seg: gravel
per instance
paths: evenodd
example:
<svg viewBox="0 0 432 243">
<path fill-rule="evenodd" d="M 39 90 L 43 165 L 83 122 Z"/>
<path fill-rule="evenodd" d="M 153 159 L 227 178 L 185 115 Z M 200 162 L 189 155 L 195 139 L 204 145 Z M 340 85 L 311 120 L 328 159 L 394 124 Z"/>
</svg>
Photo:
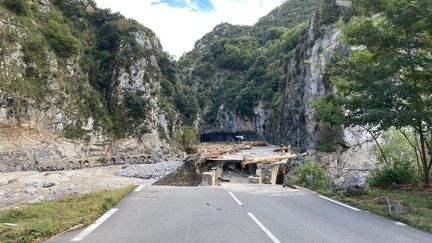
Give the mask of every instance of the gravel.
<svg viewBox="0 0 432 243">
<path fill-rule="evenodd" d="M 126 165 L 120 170 L 115 174 L 119 176 L 132 177 L 146 179 L 159 179 L 170 173 L 175 171 L 179 167 L 184 163 L 180 160 L 172 160 L 170 161 L 166 161 L 153 164 L 134 164 Z"/>
<path fill-rule="evenodd" d="M 154 179 L 145 180 L 138 178 L 131 178 L 114 175 L 122 167 L 119 165 L 111 166 L 88 168 L 77 170 L 68 170 L 52 172 L 24 171 L 5 173 L 0 172 L 0 209 L 7 207 L 19 207 L 24 204 L 31 203 L 35 203 L 43 201 L 60 199 L 70 195 L 81 195 L 104 190 L 111 190 L 121 188 L 131 184 L 138 185 L 149 185 L 153 183 Z"/>
</svg>

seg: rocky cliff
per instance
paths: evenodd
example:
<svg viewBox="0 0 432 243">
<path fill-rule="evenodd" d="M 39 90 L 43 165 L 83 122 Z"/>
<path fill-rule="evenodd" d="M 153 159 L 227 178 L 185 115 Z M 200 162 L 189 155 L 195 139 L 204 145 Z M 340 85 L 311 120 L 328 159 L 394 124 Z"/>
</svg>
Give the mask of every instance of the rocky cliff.
<svg viewBox="0 0 432 243">
<path fill-rule="evenodd" d="M 339 127 L 330 127 L 326 124 L 316 119 L 311 103 L 315 97 L 324 95 L 330 92 L 337 92 L 330 83 L 328 70 L 335 56 L 346 57 L 352 48 L 342 43 L 340 39 L 341 33 L 336 24 L 337 20 L 346 20 L 352 15 L 354 10 L 351 1 L 331 0 L 326 0 L 312 16 L 307 32 L 302 36 L 299 44 L 286 60 L 286 79 L 280 88 L 279 100 L 266 121 L 266 128 L 265 135 L 267 140 L 277 143 L 290 144 L 295 147 L 309 149 L 309 154 L 315 157 L 315 161 L 325 166 L 334 183 L 341 186 L 346 187 L 353 185 L 364 185 L 371 170 L 375 169 L 375 158 L 371 151 L 374 142 L 373 137 L 360 127 L 343 128 Z M 324 145 L 334 151 L 319 152 Z"/>
<path fill-rule="evenodd" d="M 241 134 L 250 139 L 264 139 L 268 114 L 279 93 L 279 83 L 284 82 L 284 60 L 286 55 L 296 47 L 298 39 L 307 28 L 307 23 L 318 4 L 319 0 L 291 0 L 284 3 L 262 18 L 254 26 L 241 26 L 224 23 L 217 26 L 212 31 L 196 42 L 194 49 L 182 57 L 179 62 L 180 79 L 197 93 L 202 111 L 201 133 L 204 141 L 235 139 L 235 135 Z"/>
<path fill-rule="evenodd" d="M 346 56 L 350 51 L 350 47 L 343 44 L 340 40 L 341 33 L 336 24 L 338 20 L 347 20 L 353 13 L 354 9 L 351 1 L 339 0 L 323 0 L 315 12 L 303 13 L 308 22 L 302 22 L 297 19 L 291 19 L 290 25 L 280 25 L 280 9 L 291 9 L 291 15 L 297 11 L 292 4 L 300 2 L 289 1 L 259 21 L 255 26 L 247 27 L 232 26 L 227 24 L 218 27 L 198 42 L 194 51 L 182 58 L 186 60 L 191 57 L 202 61 L 205 65 L 207 72 L 203 72 L 198 65 L 189 66 L 189 76 L 183 77 L 187 84 L 191 85 L 198 94 L 212 97 L 209 101 L 200 97 L 205 119 L 201 131 L 205 140 L 230 138 L 237 134 L 245 134 L 249 139 L 262 138 L 275 144 L 284 143 L 303 150 L 308 150 L 318 161 L 326 166 L 335 183 L 344 185 L 365 183 L 365 177 L 374 166 L 374 157 L 371 153 L 373 138 L 359 127 L 352 128 L 330 127 L 326 124 L 317 120 L 310 103 L 316 97 L 332 92 L 337 92 L 331 85 L 328 70 L 335 56 Z M 257 42 L 251 45 L 257 48 L 257 52 L 252 54 L 252 60 L 236 55 L 246 63 L 244 69 L 232 67 L 232 63 L 224 66 L 217 63 L 226 63 L 232 59 L 223 57 L 230 54 L 230 42 L 239 35 L 251 37 Z M 223 38 L 223 45 L 208 41 Z M 257 31 L 262 24 L 267 24 L 265 32 Z M 319 152 L 320 147 L 330 151 Z M 247 53 L 247 48 L 242 50 Z"/>
<path fill-rule="evenodd" d="M 314 112 L 311 106 L 311 102 L 315 97 L 323 95 L 329 92 L 335 92 L 330 83 L 329 76 L 327 72 L 328 67 L 335 55 L 347 55 L 349 48 L 341 43 L 339 39 L 340 32 L 336 25 L 336 21 L 340 19 L 349 17 L 350 6 L 349 2 L 331 1 L 325 1 L 318 10 L 313 14 L 307 31 L 301 38 L 300 44 L 295 49 L 286 60 L 286 80 L 282 84 L 278 104 L 273 112 L 273 114 L 268 121 L 269 125 L 266 131 L 266 137 L 271 141 L 282 143 L 288 143 L 297 147 L 308 148 L 314 147 L 318 144 L 334 144 L 342 142 L 342 130 L 335 128 L 331 129 L 324 124 L 316 120 L 314 116 Z"/>
<path fill-rule="evenodd" d="M 123 154 L 146 154 L 146 158 L 157 154 L 162 159 L 169 151 L 168 139 L 183 122 L 183 119 L 175 104 L 172 93 L 179 89 L 171 59 L 162 49 L 160 42 L 152 31 L 132 20 L 127 19 L 119 14 L 97 8 L 95 3 L 90 0 L 65 1 L 61 0 L 31 0 L 9 1 L 0 1 L 0 171 L 28 169 L 37 169 L 39 162 L 45 160 L 56 160 L 102 156 L 113 156 Z"/>
</svg>

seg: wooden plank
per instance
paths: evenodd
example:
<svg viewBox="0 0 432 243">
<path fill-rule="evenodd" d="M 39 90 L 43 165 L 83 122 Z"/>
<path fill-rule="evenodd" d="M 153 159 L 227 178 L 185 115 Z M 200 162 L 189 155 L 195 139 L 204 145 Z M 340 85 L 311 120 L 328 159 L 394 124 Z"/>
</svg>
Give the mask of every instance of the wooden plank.
<svg viewBox="0 0 432 243">
<path fill-rule="evenodd" d="M 243 160 L 242 164 L 246 165 L 250 164 L 263 163 L 268 164 L 275 163 L 288 160 L 297 158 L 297 155 L 293 154 L 285 154 L 283 155 L 271 156 L 263 157 L 259 157 L 251 159 L 247 159 Z"/>
</svg>

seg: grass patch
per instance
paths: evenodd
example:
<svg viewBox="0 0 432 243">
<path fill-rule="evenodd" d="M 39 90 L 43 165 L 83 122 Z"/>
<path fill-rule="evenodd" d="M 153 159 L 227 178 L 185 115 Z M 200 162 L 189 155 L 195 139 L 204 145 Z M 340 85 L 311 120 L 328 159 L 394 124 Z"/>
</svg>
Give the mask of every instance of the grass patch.
<svg viewBox="0 0 432 243">
<path fill-rule="evenodd" d="M 81 196 L 72 196 L 56 201 L 49 201 L 25 206 L 19 209 L 12 209 L 0 210 L 0 242 L 8 243 L 9 242 L 32 242 L 36 240 L 50 237 L 81 224 L 86 225 L 90 224 L 111 208 L 128 193 L 135 187 L 131 185 L 124 188 L 114 190 L 97 192 Z M 19 225 L 15 227 L 8 227 L 3 225 L 3 223 L 13 223 Z"/>
<path fill-rule="evenodd" d="M 373 188 L 367 191 L 367 194 L 359 196 L 350 197 L 341 192 L 335 193 L 322 193 L 326 195 L 359 208 L 365 210 L 390 218 L 427 231 L 432 232 L 432 189 L 412 190 L 377 189 Z M 411 207 L 412 211 L 408 213 L 399 215 L 390 213 L 385 209 L 385 196 L 388 196 L 393 203 L 398 203 L 405 204 Z"/>
</svg>

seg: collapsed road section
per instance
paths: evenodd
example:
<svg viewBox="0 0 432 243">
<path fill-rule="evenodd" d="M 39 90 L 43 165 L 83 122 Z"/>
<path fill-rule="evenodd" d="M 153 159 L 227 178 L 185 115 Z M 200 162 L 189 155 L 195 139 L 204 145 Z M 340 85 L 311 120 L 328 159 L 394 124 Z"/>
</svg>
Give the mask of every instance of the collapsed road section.
<svg viewBox="0 0 432 243">
<path fill-rule="evenodd" d="M 234 143 L 230 144 L 203 144 L 199 145 L 195 148 L 196 153 L 188 157 L 180 168 L 155 183 L 155 185 L 184 186 L 215 186 L 221 183 L 242 183 L 265 184 L 282 184 L 284 176 L 288 170 L 288 162 L 299 157 L 291 151 L 290 147 L 282 146 L 277 147 L 263 142 L 248 142 L 238 144 Z"/>
</svg>

